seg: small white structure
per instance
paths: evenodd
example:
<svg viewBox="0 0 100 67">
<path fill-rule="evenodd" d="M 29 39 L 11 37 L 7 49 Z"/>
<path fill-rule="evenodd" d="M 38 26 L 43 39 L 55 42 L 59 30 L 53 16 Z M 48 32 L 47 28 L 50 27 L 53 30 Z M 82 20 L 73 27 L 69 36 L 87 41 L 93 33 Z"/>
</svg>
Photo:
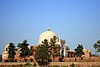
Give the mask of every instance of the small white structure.
<svg viewBox="0 0 100 67">
<path fill-rule="evenodd" d="M 2 53 L 2 59 L 3 61 L 8 60 L 8 48 L 9 44 L 7 44 L 4 49 Z"/>
<path fill-rule="evenodd" d="M 90 50 L 85 49 L 87 48 L 83 48 L 84 55 L 81 56 L 84 57 L 90 57 L 90 52 L 91 54 Z"/>
</svg>

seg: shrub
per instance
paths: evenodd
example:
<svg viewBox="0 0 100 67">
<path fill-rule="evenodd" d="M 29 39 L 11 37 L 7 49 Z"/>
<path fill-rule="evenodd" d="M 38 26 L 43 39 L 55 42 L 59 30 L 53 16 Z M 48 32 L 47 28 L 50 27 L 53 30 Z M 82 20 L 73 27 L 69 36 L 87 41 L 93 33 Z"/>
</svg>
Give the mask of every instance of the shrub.
<svg viewBox="0 0 100 67">
<path fill-rule="evenodd" d="M 62 62 L 63 62 L 63 58 L 59 58 L 59 61 Z"/>
<path fill-rule="evenodd" d="M 36 66 L 36 63 L 34 63 L 33 66 Z"/>
<path fill-rule="evenodd" d="M 33 60 L 34 59 L 30 58 L 30 61 L 33 62 Z"/>
<path fill-rule="evenodd" d="M 27 59 L 25 59 L 25 62 L 27 62 Z"/>
<path fill-rule="evenodd" d="M 27 61 L 25 65 L 32 65 L 28 62 Z"/>
<path fill-rule="evenodd" d="M 75 67 L 75 64 L 73 63 L 69 66 L 71 67 Z"/>
</svg>

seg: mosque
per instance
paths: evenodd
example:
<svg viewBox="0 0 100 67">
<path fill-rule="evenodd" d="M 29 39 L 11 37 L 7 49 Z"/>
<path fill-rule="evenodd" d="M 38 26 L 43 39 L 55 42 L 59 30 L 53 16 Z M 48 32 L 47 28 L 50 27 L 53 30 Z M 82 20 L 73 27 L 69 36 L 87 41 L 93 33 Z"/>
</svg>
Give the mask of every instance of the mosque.
<svg viewBox="0 0 100 67">
<path fill-rule="evenodd" d="M 50 39 L 54 37 L 55 35 L 56 37 L 56 41 L 55 45 L 60 45 L 61 49 L 60 51 L 60 57 L 61 55 L 66 56 L 67 55 L 66 48 L 67 47 L 65 41 L 65 40 L 60 39 L 57 34 L 53 32 L 48 28 L 47 31 L 44 32 L 39 36 L 38 45 L 42 44 L 42 40 L 43 42 L 46 38 L 50 44 Z M 63 50 L 63 53 L 61 53 L 62 52 Z"/>
<path fill-rule="evenodd" d="M 68 57 L 75 57 L 74 53 L 75 51 L 69 50 L 67 49 L 67 44 L 66 44 L 66 41 L 59 38 L 58 35 L 52 31 L 51 31 L 51 29 L 48 28 L 46 31 L 40 34 L 39 39 L 38 39 L 38 43 L 35 46 L 30 46 L 30 50 L 31 50 L 30 55 L 27 59 L 30 59 L 30 58 L 34 60 L 34 56 L 37 49 L 37 48 L 39 45 L 42 44 L 42 41 L 44 41 L 44 39 L 47 39 L 49 43 L 51 38 L 53 38 L 55 35 L 57 38 L 56 38 L 56 43 L 54 44 L 59 45 L 61 49 L 60 49 L 60 56 L 63 56 L 64 58 L 68 58 Z M 6 45 L 2 53 L 2 59 L 4 61 L 8 59 L 8 50 L 7 49 L 9 45 L 9 44 Z M 16 51 L 15 59 L 16 61 L 20 62 L 20 61 L 23 61 L 23 59 L 19 57 L 20 56 L 19 50 Z M 59 58 L 55 58 L 55 61 L 58 61 Z M 88 51 L 85 49 L 85 52 Z M 88 53 L 89 54 L 89 53 Z M 87 56 L 87 55 L 86 55 Z M 88 55 L 89 56 L 89 55 Z"/>
</svg>

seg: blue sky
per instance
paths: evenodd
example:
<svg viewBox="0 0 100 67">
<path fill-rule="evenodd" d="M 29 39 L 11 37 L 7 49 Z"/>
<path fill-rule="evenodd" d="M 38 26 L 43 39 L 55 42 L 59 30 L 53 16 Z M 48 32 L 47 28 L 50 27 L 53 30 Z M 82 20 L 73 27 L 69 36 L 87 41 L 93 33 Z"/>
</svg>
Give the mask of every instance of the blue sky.
<svg viewBox="0 0 100 67">
<path fill-rule="evenodd" d="M 98 40 L 100 40 L 100 0 L 0 0 L 0 47 L 0 54 L 4 48 L 4 47 L 7 43 L 12 42 L 16 45 L 20 42 L 24 40 L 25 39 L 27 39 L 29 44 L 31 45 L 35 45 L 37 43 L 39 35 L 47 29 L 48 27 L 52 29 L 51 30 L 58 34 L 59 38 L 66 40 L 66 42 L 70 49 L 73 50 L 77 47 L 77 44 L 83 44 L 84 47 L 91 50 L 93 54 L 94 52 L 93 44 Z"/>
</svg>

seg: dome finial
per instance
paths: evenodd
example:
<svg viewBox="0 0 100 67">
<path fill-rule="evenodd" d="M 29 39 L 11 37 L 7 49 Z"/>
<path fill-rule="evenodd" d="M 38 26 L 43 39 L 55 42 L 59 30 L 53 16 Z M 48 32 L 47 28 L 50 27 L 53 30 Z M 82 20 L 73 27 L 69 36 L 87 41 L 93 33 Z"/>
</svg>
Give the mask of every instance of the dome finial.
<svg viewBox="0 0 100 67">
<path fill-rule="evenodd" d="M 47 28 L 47 31 L 50 31 L 50 28 Z"/>
</svg>

